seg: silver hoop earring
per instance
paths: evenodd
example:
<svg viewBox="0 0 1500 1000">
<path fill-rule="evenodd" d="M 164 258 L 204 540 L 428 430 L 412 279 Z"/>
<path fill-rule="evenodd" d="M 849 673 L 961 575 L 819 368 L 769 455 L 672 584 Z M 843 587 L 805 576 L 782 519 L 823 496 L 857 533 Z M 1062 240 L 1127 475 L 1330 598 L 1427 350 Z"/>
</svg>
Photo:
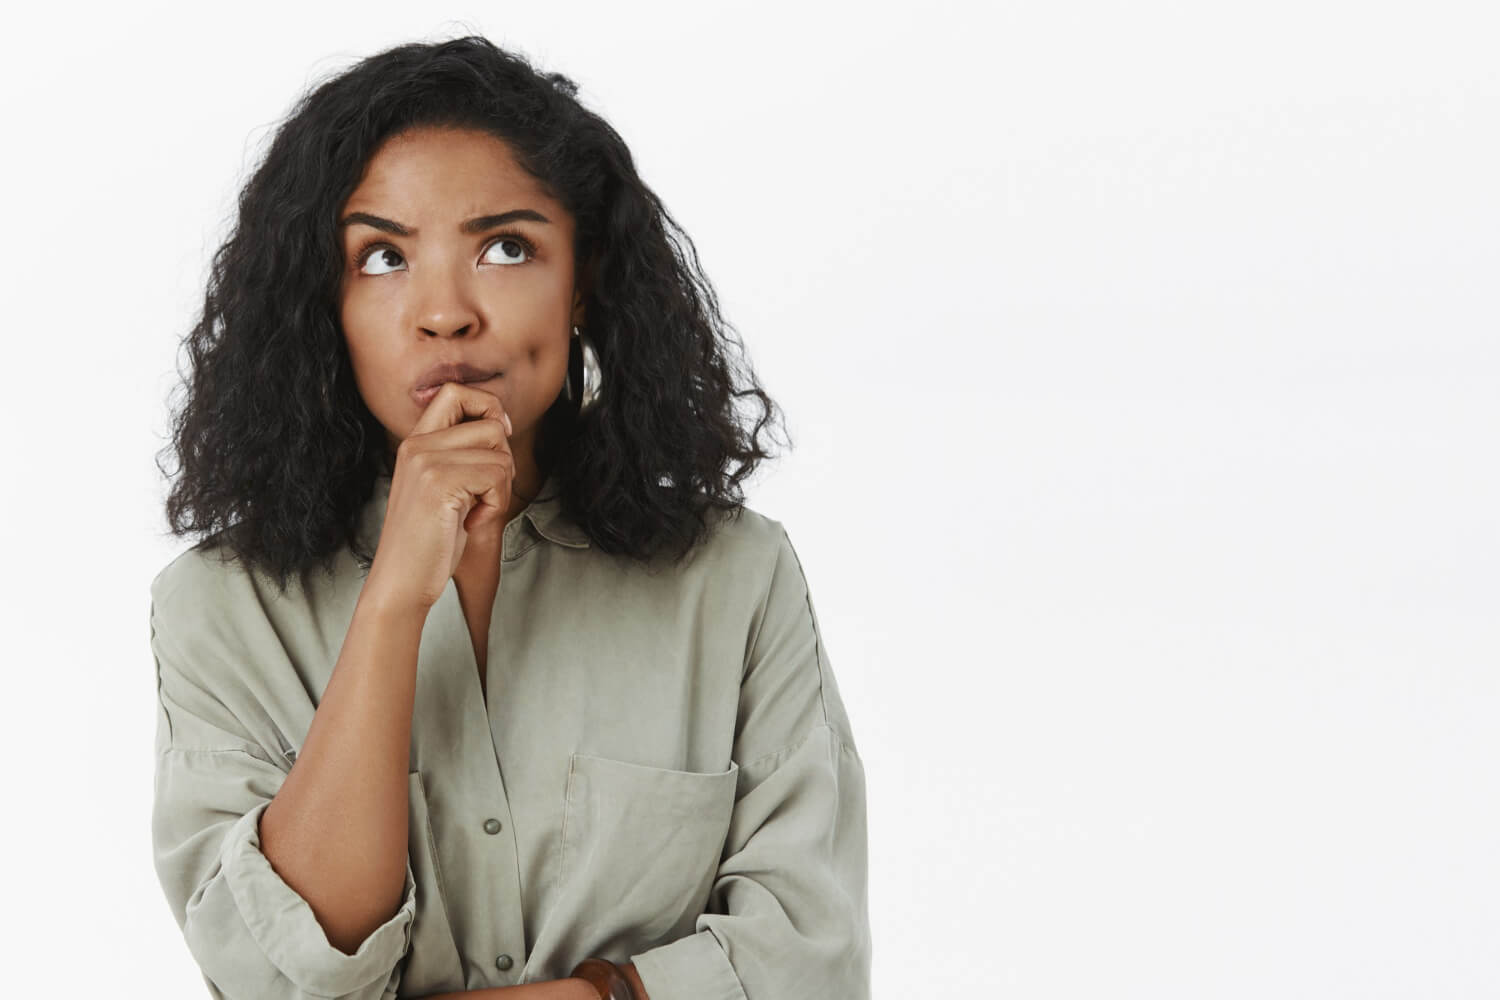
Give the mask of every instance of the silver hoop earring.
<svg viewBox="0 0 1500 1000">
<path fill-rule="evenodd" d="M 576 325 L 572 327 L 573 340 L 578 344 L 581 356 L 582 384 L 578 413 L 581 415 L 591 409 L 597 401 L 602 387 L 602 373 L 595 350 L 591 342 Z M 572 365 L 570 356 L 569 373 L 563 388 L 565 398 L 571 401 L 580 395 L 573 387 Z"/>
</svg>

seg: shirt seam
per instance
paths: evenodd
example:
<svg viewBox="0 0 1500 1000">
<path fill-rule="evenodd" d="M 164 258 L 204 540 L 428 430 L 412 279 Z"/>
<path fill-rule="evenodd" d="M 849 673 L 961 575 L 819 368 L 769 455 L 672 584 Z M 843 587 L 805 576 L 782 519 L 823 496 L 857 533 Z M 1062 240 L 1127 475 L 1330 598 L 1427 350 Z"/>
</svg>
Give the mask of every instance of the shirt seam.
<svg viewBox="0 0 1500 1000">
<path fill-rule="evenodd" d="M 162 713 L 166 725 L 167 735 L 167 749 L 175 744 L 175 730 L 170 714 L 165 707 L 162 690 L 162 678 L 160 658 L 155 652 L 156 640 L 156 621 L 155 598 L 150 598 L 148 614 L 149 634 L 148 642 L 151 648 L 155 681 L 155 690 L 158 708 Z"/>
<path fill-rule="evenodd" d="M 196 747 L 185 747 L 173 745 L 169 745 L 158 751 L 157 756 L 161 757 L 170 753 L 187 754 L 240 754 L 271 766 L 280 769 L 276 762 L 264 753 L 237 747 L 216 748 Z"/>
<path fill-rule="evenodd" d="M 824 680 L 825 667 L 821 637 L 812 605 L 810 588 L 804 568 L 783 524 L 782 529 L 783 537 L 796 562 L 804 590 L 804 603 L 808 611 L 809 623 L 812 628 L 815 642 L 815 660 L 818 672 L 819 702 L 823 717 L 822 724 L 833 730 L 827 707 Z"/>
<path fill-rule="evenodd" d="M 838 749 L 853 756 L 862 763 L 857 751 L 845 743 L 835 727 L 826 722 L 820 722 L 815 724 L 797 740 L 779 749 L 761 755 L 748 763 L 740 765 L 743 769 L 752 770 L 765 761 L 774 757 L 788 755 L 799 749 L 820 729 L 826 729 L 833 737 Z"/>
<path fill-rule="evenodd" d="M 430 803 L 426 795 L 425 780 L 419 769 L 417 775 L 423 798 L 423 811 L 428 840 L 427 850 L 432 864 L 440 904 L 445 916 L 453 912 L 448 907 L 445 888 L 438 854 L 437 843 L 431 819 Z M 408 852 L 408 865 L 410 865 L 410 857 Z M 413 877 L 415 881 L 415 871 Z"/>
</svg>

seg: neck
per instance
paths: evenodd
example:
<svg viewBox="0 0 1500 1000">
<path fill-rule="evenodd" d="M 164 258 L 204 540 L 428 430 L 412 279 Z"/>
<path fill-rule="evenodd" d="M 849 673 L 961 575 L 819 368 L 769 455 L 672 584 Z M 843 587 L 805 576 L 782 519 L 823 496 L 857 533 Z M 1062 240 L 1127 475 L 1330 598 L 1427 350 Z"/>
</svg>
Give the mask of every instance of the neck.
<svg viewBox="0 0 1500 1000">
<path fill-rule="evenodd" d="M 516 455 L 516 473 L 511 485 L 511 494 L 506 513 L 503 519 L 503 524 L 508 524 L 524 510 L 539 493 L 545 477 L 541 470 L 533 462 L 524 466 L 521 455 Z"/>
</svg>

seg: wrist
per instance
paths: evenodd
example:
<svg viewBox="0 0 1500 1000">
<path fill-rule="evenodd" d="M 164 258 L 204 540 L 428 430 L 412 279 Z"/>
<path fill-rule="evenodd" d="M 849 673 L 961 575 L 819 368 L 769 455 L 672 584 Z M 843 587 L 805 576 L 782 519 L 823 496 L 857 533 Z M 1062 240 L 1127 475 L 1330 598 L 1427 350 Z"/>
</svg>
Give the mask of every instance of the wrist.
<svg viewBox="0 0 1500 1000">
<path fill-rule="evenodd" d="M 356 602 L 356 611 L 363 611 L 376 618 L 408 624 L 424 625 L 432 605 L 402 593 L 393 588 L 383 586 L 381 582 L 370 577 L 362 588 Z"/>
<path fill-rule="evenodd" d="M 588 1000 L 647 1000 L 642 996 L 638 996 L 625 969 L 606 959 L 596 956 L 581 961 L 572 971 L 569 976 L 579 978 L 589 985 L 592 995 Z"/>
</svg>

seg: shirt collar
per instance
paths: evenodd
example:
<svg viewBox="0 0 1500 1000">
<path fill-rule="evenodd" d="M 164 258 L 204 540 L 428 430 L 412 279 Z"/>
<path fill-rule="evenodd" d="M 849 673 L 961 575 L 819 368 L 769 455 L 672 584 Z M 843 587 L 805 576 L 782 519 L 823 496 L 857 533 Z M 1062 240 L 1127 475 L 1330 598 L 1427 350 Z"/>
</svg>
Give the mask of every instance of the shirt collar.
<svg viewBox="0 0 1500 1000">
<path fill-rule="evenodd" d="M 589 537 L 583 529 L 564 513 L 560 495 L 561 481 L 555 471 L 547 476 L 538 495 L 522 512 L 521 516 L 529 518 L 533 526 L 542 536 L 555 543 L 574 548 L 585 548 L 589 546 Z"/>
<path fill-rule="evenodd" d="M 554 472 L 549 474 L 538 494 L 512 523 L 527 521 L 538 535 L 557 544 L 572 548 L 587 548 L 590 544 L 589 536 L 581 527 L 563 512 L 559 491 L 561 486 L 559 476 Z M 373 551 L 378 542 L 387 507 L 392 480 L 391 475 L 378 475 L 370 498 L 366 503 L 362 521 L 362 537 L 368 550 Z"/>
</svg>

